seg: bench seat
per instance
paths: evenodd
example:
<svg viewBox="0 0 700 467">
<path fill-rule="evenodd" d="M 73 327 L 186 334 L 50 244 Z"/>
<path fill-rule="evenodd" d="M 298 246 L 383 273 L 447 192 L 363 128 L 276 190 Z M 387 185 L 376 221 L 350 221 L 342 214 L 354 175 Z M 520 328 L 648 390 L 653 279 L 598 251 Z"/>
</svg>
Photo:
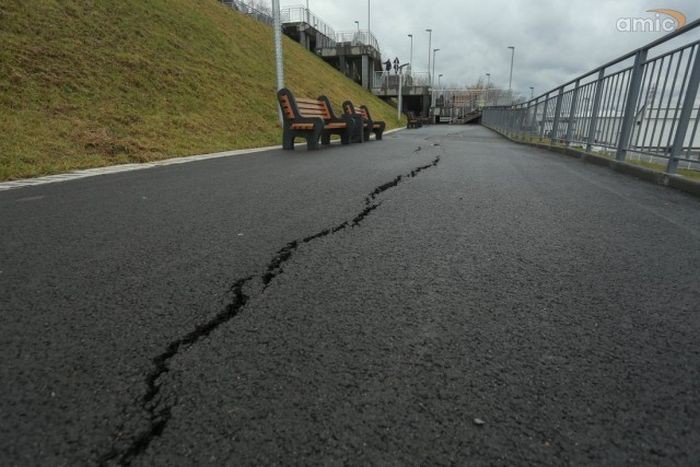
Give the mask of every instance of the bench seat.
<svg viewBox="0 0 700 467">
<path fill-rule="evenodd" d="M 319 138 L 324 145 L 330 144 L 331 135 L 339 135 L 343 144 L 349 144 L 354 127 L 353 119 L 344 115 L 337 118 L 327 97 L 321 95 L 318 99 L 301 98 L 295 98 L 291 91 L 285 88 L 278 91 L 278 101 L 282 111 L 284 124 L 283 133 L 283 149 L 294 150 L 294 138 L 301 137 L 307 141 L 307 148 L 311 150 L 318 148 Z"/>
</svg>

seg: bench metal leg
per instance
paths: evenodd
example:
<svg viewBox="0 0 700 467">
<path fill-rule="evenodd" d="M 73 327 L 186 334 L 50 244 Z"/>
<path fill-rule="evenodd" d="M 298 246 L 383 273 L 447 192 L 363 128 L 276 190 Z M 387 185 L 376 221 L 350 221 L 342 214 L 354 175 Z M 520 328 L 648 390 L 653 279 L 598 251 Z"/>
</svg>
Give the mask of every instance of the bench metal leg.
<svg viewBox="0 0 700 467">
<path fill-rule="evenodd" d="M 294 150 L 294 140 L 295 138 L 293 133 L 285 130 L 283 133 L 283 140 L 282 145 L 283 149 L 288 150 Z"/>
<path fill-rule="evenodd" d="M 319 139 L 321 138 L 323 130 L 323 124 L 321 120 L 314 125 L 314 130 L 306 136 L 307 146 L 308 150 L 315 150 L 319 148 Z"/>
</svg>

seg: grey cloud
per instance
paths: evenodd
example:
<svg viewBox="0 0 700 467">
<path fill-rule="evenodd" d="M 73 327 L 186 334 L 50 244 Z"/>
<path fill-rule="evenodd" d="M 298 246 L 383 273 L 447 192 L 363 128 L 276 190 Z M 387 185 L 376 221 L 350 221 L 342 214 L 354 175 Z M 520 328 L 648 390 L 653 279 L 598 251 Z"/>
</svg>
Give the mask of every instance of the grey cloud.
<svg viewBox="0 0 700 467">
<path fill-rule="evenodd" d="M 649 15 L 646 11 L 653 8 L 671 8 L 684 12 L 690 22 L 700 16 L 700 4 L 695 0 L 649 0 L 589 1 L 543 0 L 539 1 L 495 0 L 490 1 L 428 0 L 373 0 L 372 5 L 372 32 L 378 37 L 384 58 L 399 57 L 405 64 L 409 59 L 409 33 L 414 34 L 414 70 L 426 70 L 428 58 L 428 35 L 425 28 L 433 28 L 433 48 L 438 48 L 436 72 L 445 74 L 444 82 L 454 85 L 472 84 L 489 72 L 495 85 L 507 87 L 510 59 L 509 45 L 516 45 L 513 88 L 526 95 L 532 85 L 540 92 L 548 90 L 629 51 L 661 37 L 661 33 L 629 33 L 616 31 L 617 18 Z M 367 0 L 309 0 L 310 8 L 337 31 L 354 30 L 354 20 L 360 21 L 362 30 L 367 28 Z M 299 5 L 299 0 L 281 1 L 283 6 Z"/>
</svg>

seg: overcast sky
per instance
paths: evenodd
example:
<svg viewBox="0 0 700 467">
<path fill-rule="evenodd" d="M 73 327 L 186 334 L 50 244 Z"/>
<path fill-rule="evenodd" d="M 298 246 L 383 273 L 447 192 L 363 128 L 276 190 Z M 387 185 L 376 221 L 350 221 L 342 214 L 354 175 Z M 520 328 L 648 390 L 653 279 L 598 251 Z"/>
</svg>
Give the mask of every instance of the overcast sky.
<svg viewBox="0 0 700 467">
<path fill-rule="evenodd" d="M 428 34 L 424 29 L 433 28 L 432 47 L 438 49 L 435 74 L 444 74 L 443 82 L 457 85 L 472 84 L 489 72 L 495 85 L 507 88 L 510 63 L 509 45 L 516 46 L 513 84 L 514 90 L 529 95 L 529 86 L 535 86 L 536 94 L 548 90 L 620 55 L 662 36 L 661 32 L 621 32 L 617 30 L 618 18 L 651 18 L 650 9 L 667 8 L 683 12 L 689 22 L 700 17 L 700 0 L 539 0 L 535 1 L 513 0 L 371 0 L 371 30 L 377 36 L 384 59 L 398 57 L 402 63 L 409 61 L 410 49 L 409 32 L 414 35 L 414 71 L 427 70 L 428 52 Z M 367 29 L 367 0 L 309 0 L 309 8 L 337 32 L 355 30 L 355 20 L 359 20 L 361 29 Z M 282 7 L 306 4 L 304 0 L 281 0 Z"/>
</svg>

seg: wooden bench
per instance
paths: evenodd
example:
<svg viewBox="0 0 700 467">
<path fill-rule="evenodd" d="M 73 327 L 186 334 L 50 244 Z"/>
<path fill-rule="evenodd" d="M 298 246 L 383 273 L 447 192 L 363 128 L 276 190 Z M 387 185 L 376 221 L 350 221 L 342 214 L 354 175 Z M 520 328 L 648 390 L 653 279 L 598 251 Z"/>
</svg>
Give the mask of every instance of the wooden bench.
<svg viewBox="0 0 700 467">
<path fill-rule="evenodd" d="M 407 128 L 420 128 L 423 126 L 423 122 L 421 117 L 417 116 L 414 111 L 409 111 L 405 114 L 407 118 Z"/>
<path fill-rule="evenodd" d="M 283 115 L 283 149 L 294 150 L 294 141 L 297 136 L 305 139 L 309 150 L 318 149 L 319 138 L 324 145 L 330 144 L 331 135 L 335 134 L 340 136 L 342 144 L 349 144 L 354 127 L 353 120 L 344 116 L 339 118 L 334 114 L 329 101 L 324 95 L 317 99 L 295 98 L 289 89 L 283 88 L 278 93 L 278 99 Z"/>
<path fill-rule="evenodd" d="M 345 115 L 356 119 L 356 126 L 360 122 L 362 122 L 362 141 L 368 141 L 372 132 L 375 133 L 377 140 L 381 140 L 386 126 L 385 122 L 381 121 L 373 121 L 367 107 L 363 105 L 356 109 L 351 101 L 344 101 L 343 106 Z"/>
</svg>

